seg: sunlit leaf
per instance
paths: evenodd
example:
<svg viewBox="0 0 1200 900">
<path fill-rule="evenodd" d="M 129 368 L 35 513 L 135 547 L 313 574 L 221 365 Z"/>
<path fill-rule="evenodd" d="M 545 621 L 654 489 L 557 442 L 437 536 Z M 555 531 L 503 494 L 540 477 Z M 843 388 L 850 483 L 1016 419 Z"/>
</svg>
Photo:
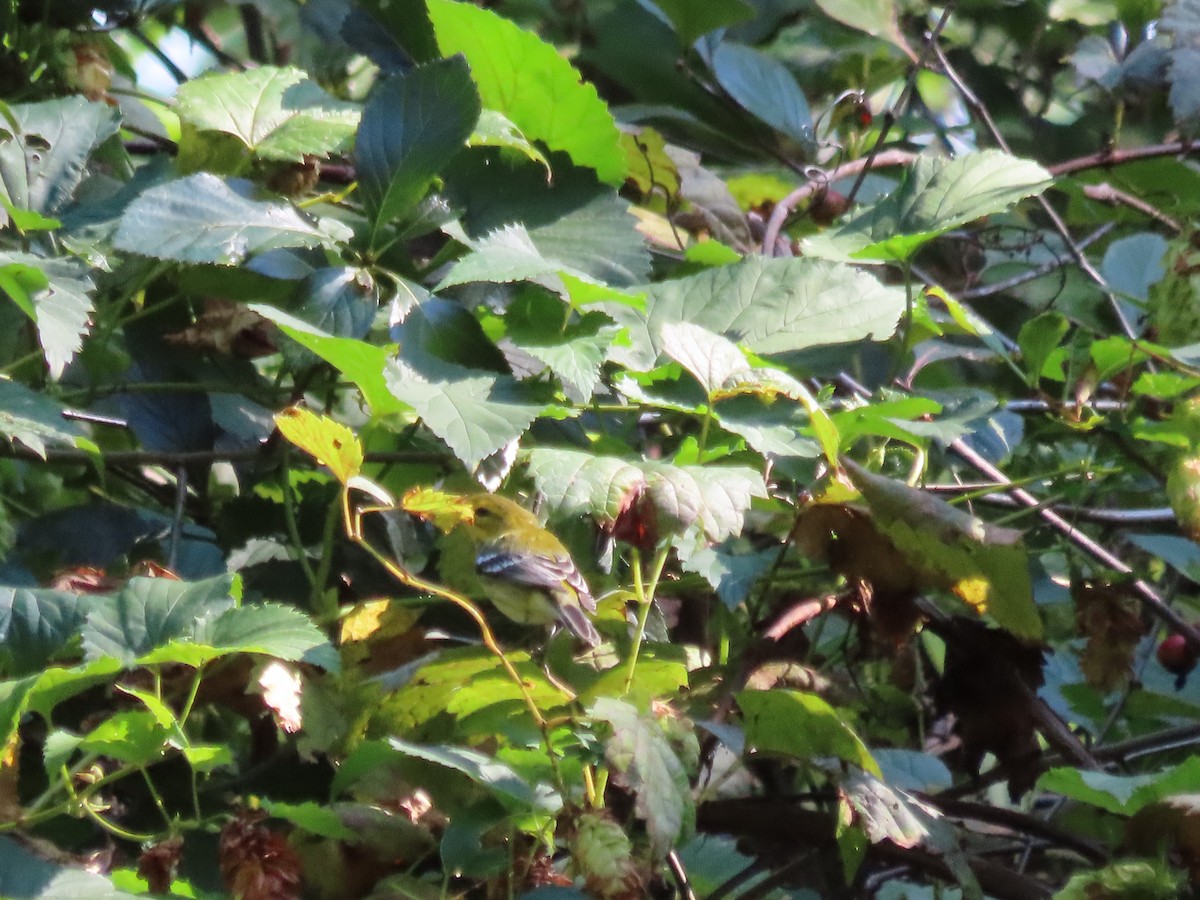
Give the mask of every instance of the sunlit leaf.
<svg viewBox="0 0 1200 900">
<path fill-rule="evenodd" d="M 577 165 L 595 168 L 602 181 L 618 186 L 624 177 L 624 158 L 614 120 L 592 85 L 581 82 L 578 74 L 553 46 L 490 10 L 451 0 L 428 0 L 428 10 L 441 52 L 446 55 L 461 53 L 466 57 L 484 105 L 505 115 L 528 139 L 541 141 L 552 150 L 566 151 Z"/>
<path fill-rule="evenodd" d="M 314 457 L 321 464 L 326 465 L 343 484 L 360 473 L 363 462 L 363 450 L 358 438 L 350 429 L 328 417 L 315 414 L 303 407 L 293 406 L 275 415 L 276 425 L 284 437 Z"/>
</svg>

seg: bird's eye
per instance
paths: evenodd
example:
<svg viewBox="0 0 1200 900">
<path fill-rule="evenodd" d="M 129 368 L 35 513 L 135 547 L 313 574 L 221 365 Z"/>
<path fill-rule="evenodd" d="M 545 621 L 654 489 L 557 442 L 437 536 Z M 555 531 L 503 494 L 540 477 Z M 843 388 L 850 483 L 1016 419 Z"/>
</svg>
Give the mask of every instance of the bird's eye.
<svg viewBox="0 0 1200 900">
<path fill-rule="evenodd" d="M 476 520 L 493 516 L 494 514 L 492 511 L 486 508 L 477 508 L 474 513 L 474 516 Z"/>
</svg>

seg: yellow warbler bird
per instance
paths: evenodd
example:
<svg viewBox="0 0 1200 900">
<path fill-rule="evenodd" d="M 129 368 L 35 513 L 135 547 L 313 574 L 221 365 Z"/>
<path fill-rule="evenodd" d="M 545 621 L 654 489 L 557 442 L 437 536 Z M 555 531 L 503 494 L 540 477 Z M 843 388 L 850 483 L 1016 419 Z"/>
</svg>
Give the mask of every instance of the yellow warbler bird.
<svg viewBox="0 0 1200 900">
<path fill-rule="evenodd" d="M 552 534 L 542 527 L 534 515 L 513 501 L 499 496 L 479 492 L 464 498 L 471 509 L 463 524 L 476 544 L 476 573 L 496 607 L 507 617 L 521 623 L 550 624 L 560 620 L 577 636 L 591 647 L 597 646 L 601 639 L 587 614 L 596 612 L 596 602 L 565 546 Z"/>
</svg>

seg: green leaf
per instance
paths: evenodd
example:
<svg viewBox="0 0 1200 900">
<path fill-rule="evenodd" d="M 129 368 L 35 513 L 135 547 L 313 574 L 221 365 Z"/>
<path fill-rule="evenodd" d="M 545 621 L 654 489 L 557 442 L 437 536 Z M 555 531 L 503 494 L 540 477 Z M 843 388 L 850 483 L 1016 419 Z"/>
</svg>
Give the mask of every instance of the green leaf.
<svg viewBox="0 0 1200 900">
<path fill-rule="evenodd" d="M 375 246 L 382 227 L 410 213 L 425 195 L 434 178 L 453 155 L 463 149 L 480 116 L 480 101 L 463 58 L 455 57 L 425 64 L 402 75 L 393 75 L 375 89 L 364 109 L 355 148 L 360 191 L 372 222 L 370 244 Z"/>
<path fill-rule="evenodd" d="M 882 341 L 891 337 L 906 305 L 902 289 L 883 285 L 868 274 L 840 264 L 801 258 L 768 258 L 755 255 L 735 264 L 704 271 L 691 276 L 646 286 L 647 312 L 610 304 L 604 307 L 617 322 L 631 329 L 632 347 L 614 352 L 618 362 L 643 372 L 654 366 L 662 349 L 661 329 L 666 324 L 689 322 L 724 336 L 759 354 L 783 353 L 812 347 L 870 339 Z"/>
<path fill-rule="evenodd" d="M 993 150 L 970 153 L 952 160 L 928 156 L 919 157 L 894 193 L 859 210 L 846 223 L 805 239 L 800 247 L 805 255 L 844 261 L 905 261 L 927 241 L 959 225 L 1003 211 L 1025 197 L 1039 194 L 1051 184 L 1051 175 L 1037 163 Z"/>
<path fill-rule="evenodd" d="M 654 0 L 654 4 L 668 17 L 679 37 L 681 44 L 686 47 L 692 45 L 696 39 L 716 29 L 753 19 L 756 10 L 744 0 Z"/>
<path fill-rule="evenodd" d="M 430 721 L 446 713 L 456 717 L 466 716 L 486 708 L 508 704 L 514 709 L 521 708 L 522 697 L 518 688 L 493 654 L 481 647 L 465 647 L 440 652 L 432 659 L 421 665 L 412 678 L 386 699 L 386 711 L 395 728 L 407 733 L 417 730 Z M 531 661 L 527 653 L 513 653 L 507 655 L 539 709 L 545 711 L 561 709 L 569 700 L 568 696 L 548 681 L 539 667 Z"/>
<path fill-rule="evenodd" d="M 645 238 L 637 228 L 637 219 L 630 213 L 630 205 L 615 193 L 606 192 L 548 222 L 529 228 L 530 238 L 539 251 L 549 258 L 561 261 L 585 273 L 598 282 L 613 288 L 628 288 L 646 279 L 651 274 L 651 261 Z"/>
<path fill-rule="evenodd" d="M 1097 807 L 1117 815 L 1130 816 L 1152 803 L 1175 794 L 1194 794 L 1200 791 L 1200 757 L 1190 757 L 1179 765 L 1151 773 L 1136 775 L 1121 775 L 1062 767 L 1052 769 L 1038 778 L 1037 789 L 1060 794 L 1071 799 Z"/>
<path fill-rule="evenodd" d="M 883 778 L 889 785 L 908 791 L 932 793 L 950 788 L 953 783 L 953 776 L 944 761 L 930 753 L 898 748 L 875 748 L 871 753 L 881 768 Z"/>
<path fill-rule="evenodd" d="M 53 377 L 58 378 L 81 348 L 83 336 L 88 329 L 93 308 L 90 294 L 95 288 L 82 261 L 71 257 L 43 258 L 31 254 L 14 251 L 0 254 L 0 263 L 11 277 L 18 280 L 28 290 L 23 303 L 12 291 L 7 283 L 0 283 L 28 315 L 26 305 L 31 304 L 40 342 L 44 350 L 48 367 Z M 38 272 L 35 278 L 29 270 Z"/>
<path fill-rule="evenodd" d="M 737 701 L 742 710 L 747 745 L 761 752 L 774 753 L 811 761 L 826 757 L 835 757 L 854 764 L 877 777 L 881 775 L 878 765 L 863 742 L 832 706 L 815 694 L 779 689 L 766 691 L 747 690 L 738 694 Z"/>
<path fill-rule="evenodd" d="M 729 608 L 735 608 L 746 599 L 758 578 L 769 570 L 778 557 L 780 551 L 773 549 L 757 552 L 735 552 L 727 547 L 702 548 L 681 561 L 683 569 L 701 575 L 715 590 L 719 599 Z"/>
<path fill-rule="evenodd" d="M 105 683 L 111 684 L 122 667 L 120 662 L 113 658 L 105 658 L 81 665 L 68 668 L 55 667 L 46 670 L 38 677 L 25 699 L 28 710 L 39 714 L 48 719 L 58 704 L 85 691 Z"/>
<path fill-rule="evenodd" d="M 635 795 L 634 811 L 646 824 L 652 853 L 660 861 L 685 836 L 694 829 L 695 811 L 686 770 L 671 746 L 659 722 L 651 716 L 639 714 L 637 708 L 617 699 L 602 697 L 594 702 L 588 710 L 589 716 L 610 724 L 613 734 L 605 743 L 605 756 L 615 780 Z"/>
<path fill-rule="evenodd" d="M 490 455 L 521 435 L 541 412 L 546 404 L 534 401 L 529 391 L 511 377 L 442 361 L 428 355 L 413 353 L 403 359 L 393 358 L 385 364 L 384 379 L 393 394 L 417 413 L 426 427 L 445 443 L 467 468 L 473 468 Z"/>
<path fill-rule="evenodd" d="M 422 746 L 393 738 L 388 741 L 392 748 L 403 754 L 435 763 L 460 772 L 499 796 L 512 800 L 527 808 L 553 813 L 562 807 L 562 800 L 556 792 L 547 785 L 529 785 L 508 765 L 471 749 L 451 746 Z"/>
<path fill-rule="evenodd" d="M 328 643 L 326 635 L 309 617 L 299 610 L 276 603 L 265 602 L 230 609 L 211 622 L 211 627 L 196 634 L 196 639 L 222 650 L 263 654 L 285 661 L 298 661 L 310 651 Z"/>
<path fill-rule="evenodd" d="M 148 189 L 132 202 L 121 217 L 113 244 L 120 249 L 152 257 L 190 263 L 211 263 L 221 265 L 236 265 L 252 254 L 285 247 L 314 247 L 327 240 L 320 230 L 289 204 L 274 202 L 258 202 L 246 198 L 229 183 L 207 173 L 199 173 Z"/>
<path fill-rule="evenodd" d="M 1018 337 L 1018 341 L 1027 377 L 1031 386 L 1037 386 L 1050 355 L 1061 343 L 1070 328 L 1070 323 L 1060 312 L 1048 311 L 1022 324 Z"/>
<path fill-rule="evenodd" d="M 52 590 L 0 587 L 0 668 L 6 676 L 22 675 L 40 670 L 74 637 L 83 621 L 88 600 L 84 595 Z"/>
<path fill-rule="evenodd" d="M 473 243 L 472 251 L 457 261 L 434 290 L 440 291 L 447 287 L 474 282 L 506 283 L 525 280 L 532 281 L 560 294 L 565 293 L 565 288 L 558 274 L 566 271 L 586 280 L 588 276 L 561 262 L 544 257 L 535 245 L 524 225 L 513 223 L 491 232 Z"/>
<path fill-rule="evenodd" d="M 907 50 L 907 45 L 898 26 L 895 0 L 816 0 L 817 6 L 827 15 L 841 23 L 875 37 L 881 37 Z"/>
<path fill-rule="evenodd" d="M 536 146 L 529 141 L 516 125 L 501 113 L 490 109 L 482 109 L 475 129 L 467 140 L 468 147 L 492 146 L 516 150 L 532 161 L 544 167 L 547 179 L 551 177 L 550 163 Z"/>
<path fill-rule="evenodd" d="M 355 842 L 357 834 L 343 824 L 338 814 L 326 806 L 310 801 L 299 803 L 291 803 L 262 799 L 262 807 L 272 817 L 282 819 L 307 832 L 334 840 Z"/>
<path fill-rule="evenodd" d="M 711 64 L 718 83 L 738 104 L 762 121 L 801 145 L 810 145 L 813 141 L 813 125 L 808 103 L 791 72 L 780 62 L 753 48 L 728 41 L 722 41 L 712 53 Z"/>
<path fill-rule="evenodd" d="M 238 590 L 236 576 L 225 575 L 192 583 L 160 578 L 133 578 L 115 596 L 95 597 L 82 630 L 84 657 L 90 661 L 110 656 L 130 666 L 141 656 L 173 639 L 192 635 L 199 620 L 219 615 L 234 605 L 233 591 Z"/>
<path fill-rule="evenodd" d="M 579 75 L 554 47 L 493 12 L 453 0 L 428 0 L 428 10 L 442 54 L 448 55 L 462 53 L 470 64 L 484 106 L 498 111 L 516 125 L 527 138 L 542 142 L 553 151 L 565 151 L 577 165 L 595 169 L 601 180 L 618 187 L 625 177 L 624 155 L 614 119 L 592 85 L 580 82 Z"/>
<path fill-rule="evenodd" d="M 10 107 L 22 133 L 0 143 L 0 188 L 17 208 L 47 215 L 56 213 L 68 204 L 83 179 L 88 158 L 98 145 L 116 133 L 120 117 L 118 110 L 101 102 L 90 102 L 81 95 Z"/>
<path fill-rule="evenodd" d="M 874 523 L 910 564 L 981 612 L 990 614 L 997 624 L 1020 637 L 1038 639 L 1042 634 L 1042 624 L 1034 602 L 1026 552 L 1021 545 L 1022 532 L 989 524 L 935 497 L 897 481 L 872 474 L 849 459 L 842 464 L 872 510 Z"/>
<path fill-rule="evenodd" d="M 694 528 L 697 535 L 712 543 L 740 533 L 745 515 L 753 497 L 766 497 L 766 487 L 761 475 L 748 468 L 735 466 L 679 466 L 649 461 L 636 462 L 577 451 L 539 448 L 529 452 L 528 469 L 540 493 L 546 497 L 548 507 L 559 515 L 591 515 L 603 525 L 612 525 L 630 495 L 643 488 L 660 516 L 659 523 L 666 531 L 683 532 Z"/>
<path fill-rule="evenodd" d="M 543 364 L 586 402 L 599 384 L 601 367 L 607 358 L 609 349 L 620 335 L 620 330 L 602 313 L 588 313 L 564 325 L 562 321 L 565 312 L 560 302 L 543 291 L 527 291 L 509 306 L 504 318 L 505 337 L 517 348 Z"/>
<path fill-rule="evenodd" d="M 16 207 L 7 196 L 0 194 L 0 203 L 8 214 L 9 218 L 16 229 L 22 233 L 33 231 L 51 231 L 62 227 L 62 222 L 55 218 L 44 216 L 36 212 Z"/>
<path fill-rule="evenodd" d="M 1179 123 L 1190 123 L 1200 119 L 1200 49 L 1196 46 L 1200 38 L 1200 10 L 1193 0 L 1178 0 L 1165 10 L 1161 23 L 1162 30 L 1173 35 L 1169 76 L 1171 84 L 1169 101 L 1176 119 Z"/>
<path fill-rule="evenodd" d="M 201 130 L 221 132 L 237 136 L 254 155 L 264 158 L 299 162 L 307 155 L 322 157 L 347 148 L 354 136 L 361 115 L 357 106 L 332 98 L 300 69 L 261 66 L 243 72 L 203 76 L 180 85 L 177 96 L 181 118 Z"/>
<path fill-rule="evenodd" d="M 291 338 L 323 359 L 344 375 L 358 387 L 375 416 L 382 416 L 405 413 L 410 408 L 390 392 L 384 377 L 384 367 L 396 350 L 395 346 L 379 346 L 360 339 L 331 336 L 302 320 L 272 307 L 261 304 L 247 304 L 248 308 L 274 322 Z"/>
<path fill-rule="evenodd" d="M 35 392 L 17 382 L 0 378 L 0 434 L 10 440 L 19 442 L 45 459 L 46 444 L 73 446 L 83 437 L 83 432 L 77 423 L 64 416 L 65 409 L 43 393 Z"/>
<path fill-rule="evenodd" d="M 123 710 L 115 713 L 86 735 L 78 746 L 82 751 L 108 756 L 131 765 L 142 766 L 150 764 L 163 756 L 170 732 L 157 722 L 153 713 L 145 710 Z"/>
</svg>

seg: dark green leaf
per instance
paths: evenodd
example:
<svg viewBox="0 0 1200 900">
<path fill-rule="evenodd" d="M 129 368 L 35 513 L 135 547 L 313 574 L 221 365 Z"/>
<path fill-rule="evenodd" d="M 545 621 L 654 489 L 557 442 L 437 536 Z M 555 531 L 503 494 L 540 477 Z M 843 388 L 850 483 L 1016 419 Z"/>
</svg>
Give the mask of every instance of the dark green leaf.
<svg viewBox="0 0 1200 900">
<path fill-rule="evenodd" d="M 72 446 L 83 437 L 82 429 L 73 421 L 64 417 L 64 408 L 42 393 L 37 393 L 16 382 L 0 379 L 0 434 L 11 440 L 19 442 L 44 458 L 47 444 Z"/>
<path fill-rule="evenodd" d="M 7 676 L 22 675 L 40 670 L 77 634 L 84 617 L 88 599 L 85 595 L 57 591 L 22 588 L 0 587 L 0 668 Z"/>
<path fill-rule="evenodd" d="M 89 661 L 111 656 L 130 666 L 139 657 L 173 639 L 191 636 L 199 621 L 218 616 L 234 604 L 232 593 L 240 591 L 233 576 L 220 576 L 209 580 L 191 583 L 159 578 L 133 578 L 117 595 L 95 598 L 82 631 L 85 658 Z"/>
<path fill-rule="evenodd" d="M 248 199 L 226 182 L 208 173 L 200 173 L 150 188 L 129 206 L 122 216 L 114 241 L 118 248 L 143 255 L 182 262 L 233 265 L 240 263 L 249 255 L 283 247 L 313 247 L 327 240 L 317 228 L 290 205 L 277 202 L 260 202 Z"/>
<path fill-rule="evenodd" d="M 464 147 L 480 116 L 480 101 L 464 60 L 460 56 L 426 64 L 403 75 L 393 75 L 375 89 L 364 110 L 356 141 L 356 161 L 361 191 L 371 219 L 371 242 L 373 246 L 382 228 L 412 211 L 428 190 L 434 178 L 452 156 Z"/>
<path fill-rule="evenodd" d="M 620 352 L 618 361 L 642 371 L 653 367 L 662 348 L 661 328 L 666 324 L 688 322 L 724 336 L 759 354 L 775 354 L 812 347 L 869 339 L 884 341 L 891 336 L 905 307 L 903 290 L 881 284 L 870 275 L 839 264 L 807 259 L 767 258 L 755 255 L 733 265 L 712 269 L 681 279 L 646 286 L 647 313 L 610 304 L 605 307 L 614 319 L 630 328 L 633 346 Z"/>
<path fill-rule="evenodd" d="M 719 28 L 752 19 L 756 10 L 744 0 L 654 0 L 654 4 L 668 17 L 684 46 L 691 46 L 697 38 Z"/>
<path fill-rule="evenodd" d="M 813 138 L 812 118 L 807 101 L 795 79 L 784 65 L 753 48 L 723 40 L 712 54 L 711 64 L 718 83 L 740 105 L 768 125 L 802 145 L 811 145 Z"/>
</svg>

